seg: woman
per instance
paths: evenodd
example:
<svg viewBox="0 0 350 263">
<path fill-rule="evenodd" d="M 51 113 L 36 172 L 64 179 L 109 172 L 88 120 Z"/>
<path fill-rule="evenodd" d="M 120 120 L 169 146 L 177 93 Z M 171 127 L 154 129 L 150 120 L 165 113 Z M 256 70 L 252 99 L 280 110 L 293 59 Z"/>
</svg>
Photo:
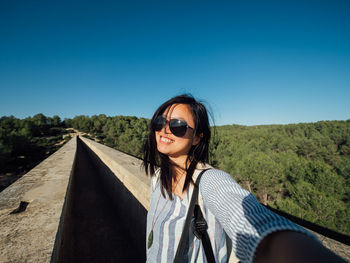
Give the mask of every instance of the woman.
<svg viewBox="0 0 350 263">
<path fill-rule="evenodd" d="M 144 165 L 146 172 L 152 175 L 150 206 L 147 217 L 147 262 L 173 262 L 183 229 L 195 181 L 199 173 L 205 169 L 212 168 L 204 172 L 200 180 L 198 201 L 208 225 L 208 232 L 213 253 L 216 262 L 227 262 L 229 255 L 231 241 L 234 254 L 232 257 L 236 257 L 242 262 L 331 262 L 343 262 L 340 258 L 321 245 L 312 234 L 282 217 L 278 216 L 259 204 L 253 195 L 239 186 L 229 174 L 211 167 L 207 164 L 209 144 L 211 134 L 206 107 L 189 95 L 181 95 L 172 98 L 160 106 L 152 117 L 149 135 L 144 147 Z M 184 262 L 207 262 L 201 241 L 193 235 L 193 231 L 190 231 L 182 258 Z"/>
</svg>

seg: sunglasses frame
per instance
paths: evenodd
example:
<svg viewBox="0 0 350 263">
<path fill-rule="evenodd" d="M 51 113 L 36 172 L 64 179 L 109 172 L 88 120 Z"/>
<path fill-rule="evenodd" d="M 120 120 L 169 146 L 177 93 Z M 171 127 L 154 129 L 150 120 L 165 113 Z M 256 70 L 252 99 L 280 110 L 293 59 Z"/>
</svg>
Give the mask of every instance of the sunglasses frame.
<svg viewBox="0 0 350 263">
<path fill-rule="evenodd" d="M 188 128 L 193 130 L 195 128 L 190 127 L 186 121 L 178 118 L 174 118 L 169 120 L 167 120 L 167 118 L 161 115 L 159 115 L 154 119 L 153 124 L 152 126 L 155 131 L 159 131 L 165 127 L 168 124 L 170 130 L 173 135 L 177 137 L 183 137 L 186 133 Z M 177 131 L 176 128 L 179 128 L 184 129 L 186 130 Z M 175 122 L 176 123 L 180 123 L 183 125 L 176 126 Z M 160 122 L 161 119 L 161 123 Z"/>
</svg>

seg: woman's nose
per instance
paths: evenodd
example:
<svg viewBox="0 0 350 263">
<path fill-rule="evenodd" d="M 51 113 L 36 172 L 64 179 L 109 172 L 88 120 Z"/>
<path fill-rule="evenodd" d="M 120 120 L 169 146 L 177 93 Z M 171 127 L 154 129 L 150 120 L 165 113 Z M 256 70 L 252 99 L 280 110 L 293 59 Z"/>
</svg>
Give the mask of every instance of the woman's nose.
<svg viewBox="0 0 350 263">
<path fill-rule="evenodd" d="M 164 133 L 171 133 L 169 125 L 169 121 L 166 121 L 166 122 L 163 128 L 164 129 Z"/>
</svg>

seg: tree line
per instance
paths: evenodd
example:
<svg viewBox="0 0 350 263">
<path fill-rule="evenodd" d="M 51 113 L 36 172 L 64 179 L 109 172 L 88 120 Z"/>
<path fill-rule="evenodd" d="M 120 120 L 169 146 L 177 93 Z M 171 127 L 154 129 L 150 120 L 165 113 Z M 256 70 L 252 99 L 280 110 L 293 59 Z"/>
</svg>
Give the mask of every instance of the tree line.
<svg viewBox="0 0 350 263">
<path fill-rule="evenodd" d="M 255 194 L 260 202 L 298 217 L 346 234 L 350 234 L 350 120 L 345 121 L 322 121 L 314 123 L 291 124 L 287 125 L 242 126 L 234 125 L 217 127 L 218 136 L 212 151 L 214 165 L 228 172 L 243 186 Z"/>
<path fill-rule="evenodd" d="M 252 126 L 230 125 L 212 127 L 214 135 L 210 147 L 210 161 L 212 165 L 231 174 L 233 178 L 245 188 L 250 191 L 264 204 L 342 233 L 350 234 L 350 160 L 350 120 L 345 121 L 323 121 L 312 123 L 307 123 L 283 125 L 270 125 Z M 83 115 L 61 121 L 56 118 L 56 123 L 61 127 L 71 127 L 90 134 L 101 143 L 137 157 L 142 158 L 142 149 L 150 122 L 149 119 L 130 116 L 107 116 L 103 114 L 89 117 Z M 55 123 L 52 118 L 46 121 L 46 125 Z M 40 134 L 40 129 L 35 131 L 36 135 Z M 24 133 L 23 126 L 18 132 Z M 41 127 L 47 130 L 48 126 Z M 6 129 L 11 131 L 11 126 Z M 0 131 L 0 143 L 2 137 Z M 41 118 L 37 115 L 36 120 Z M 50 126 L 49 131 L 54 126 Z M 1 121 L 1 130 L 3 126 Z"/>
<path fill-rule="evenodd" d="M 12 116 L 4 116 L 0 118 L 0 191 L 2 190 L 48 156 L 49 155 L 60 147 L 57 143 L 62 140 L 62 136 L 65 132 L 64 125 L 59 116 L 48 117 L 42 114 L 38 114 L 24 119 L 19 119 Z"/>
<path fill-rule="evenodd" d="M 252 126 L 230 125 L 220 126 L 213 128 L 213 136 L 210 148 L 210 164 L 231 174 L 236 181 L 255 195 L 261 203 L 340 232 L 350 234 L 350 176 L 350 120 L 345 121 L 322 121 L 314 123 L 307 123 L 283 125 L 272 125 Z M 142 158 L 142 148 L 149 123 L 149 119 L 126 116 L 107 117 L 103 115 L 89 117 L 85 116 L 78 116 L 73 119 L 66 120 L 66 125 L 93 134 L 104 144 L 135 156 Z"/>
</svg>

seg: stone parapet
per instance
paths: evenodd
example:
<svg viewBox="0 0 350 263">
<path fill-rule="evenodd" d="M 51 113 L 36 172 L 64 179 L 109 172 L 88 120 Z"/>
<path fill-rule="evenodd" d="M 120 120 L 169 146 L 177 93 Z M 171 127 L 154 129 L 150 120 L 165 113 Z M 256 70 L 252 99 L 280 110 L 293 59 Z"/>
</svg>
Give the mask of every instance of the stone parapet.
<svg viewBox="0 0 350 263">
<path fill-rule="evenodd" d="M 101 144 L 83 137 L 79 137 L 102 161 L 115 175 L 133 195 L 143 206 L 147 211 L 149 207 L 150 189 L 150 177 L 146 176 L 146 175 L 142 168 L 142 161 L 132 156 L 125 154 L 114 149 Z"/>
<path fill-rule="evenodd" d="M 50 262 L 63 209 L 70 177 L 74 164 L 76 149 L 76 138 L 72 138 L 69 142 L 14 183 L 5 189 L 0 194 L 0 262 Z M 19 207 L 22 201 L 22 212 L 10 214 Z"/>
<path fill-rule="evenodd" d="M 94 174 L 88 177 L 98 180 L 110 198 L 108 209 L 117 210 L 121 217 L 114 224 L 126 223 L 132 223 L 133 229 L 126 232 L 143 256 L 144 251 L 146 212 L 149 206 L 149 192 L 150 178 L 146 176 L 141 166 L 141 160 L 85 138 L 80 137 L 82 141 L 79 145 L 76 136 L 60 149 L 38 165 L 21 178 L 0 193 L 0 262 L 63 262 L 69 258 L 72 263 L 77 256 L 70 244 L 73 240 L 80 242 L 85 237 L 76 235 L 75 209 L 76 205 L 77 195 L 85 196 L 84 192 L 79 191 L 81 182 L 87 174 L 81 174 L 81 167 L 76 167 L 77 154 L 82 154 L 83 148 L 90 157 L 85 154 L 79 165 L 83 165 L 88 163 L 94 167 Z M 87 220 L 93 211 L 86 210 L 82 220 Z M 100 233 L 104 230 L 89 228 Z M 17 213 L 12 213 L 18 209 Z"/>
</svg>

